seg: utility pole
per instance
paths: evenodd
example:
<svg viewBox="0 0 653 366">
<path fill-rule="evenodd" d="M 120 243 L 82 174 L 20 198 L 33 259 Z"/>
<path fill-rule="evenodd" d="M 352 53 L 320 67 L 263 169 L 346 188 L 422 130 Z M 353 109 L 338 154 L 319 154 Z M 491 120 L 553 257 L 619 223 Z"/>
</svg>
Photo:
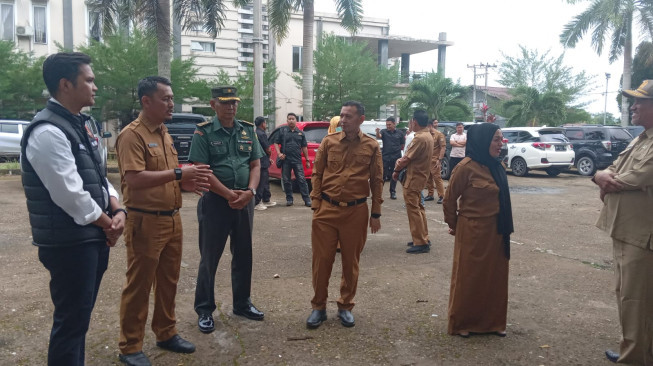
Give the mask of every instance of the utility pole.
<svg viewBox="0 0 653 366">
<path fill-rule="evenodd" d="M 479 63 L 481 64 L 467 65 L 468 68 L 473 68 L 474 76 L 473 86 L 472 107 L 473 111 L 476 111 L 476 79 L 479 77 L 485 77 L 485 91 L 484 89 L 485 95 L 484 102 L 487 106 L 487 92 L 488 68 L 493 68 L 498 67 L 494 64 L 490 65 L 489 63 Z M 484 74 L 477 74 L 476 68 L 485 68 Z M 474 114 L 474 120 L 475 118 L 475 112 Z"/>
<path fill-rule="evenodd" d="M 608 82 L 611 76 L 611 74 L 606 72 L 605 74 L 606 78 L 606 82 L 605 101 L 604 108 L 603 125 L 605 125 L 606 124 L 607 108 L 608 88 Z"/>
<path fill-rule="evenodd" d="M 254 114 L 253 119 L 264 114 L 263 101 L 263 54 L 262 15 L 262 0 L 253 0 L 253 37 L 252 41 L 254 48 L 254 73 L 253 108 Z"/>
</svg>

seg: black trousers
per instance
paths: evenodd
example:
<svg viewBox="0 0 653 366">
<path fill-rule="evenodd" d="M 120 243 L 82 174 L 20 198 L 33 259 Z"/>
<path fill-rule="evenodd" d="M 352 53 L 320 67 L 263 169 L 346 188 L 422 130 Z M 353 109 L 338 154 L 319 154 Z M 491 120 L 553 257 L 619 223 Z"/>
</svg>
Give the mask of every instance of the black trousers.
<svg viewBox="0 0 653 366">
<path fill-rule="evenodd" d="M 392 177 L 394 170 L 395 165 L 398 158 L 393 158 L 395 159 L 389 158 L 390 159 L 383 158 L 383 178 L 384 182 L 389 181 L 390 183 L 390 193 L 396 193 L 396 189 L 397 181 L 393 180 Z"/>
<path fill-rule="evenodd" d="M 449 166 L 450 171 L 449 169 L 450 174 L 457 165 L 457 164 L 461 162 L 464 158 L 450 157 L 449 162 L 450 168 Z"/>
<path fill-rule="evenodd" d="M 295 176 L 302 197 L 305 202 L 311 202 L 309 195 L 308 186 L 305 177 L 302 161 L 294 161 L 287 159 L 285 159 L 282 166 L 282 180 L 287 202 L 288 201 L 293 201 L 293 194 L 291 176 L 291 171 L 294 171 Z"/>
<path fill-rule="evenodd" d="M 198 201 L 197 211 L 199 224 L 199 248 L 201 256 L 198 272 L 194 308 L 198 315 L 205 314 L 211 314 L 216 309 L 215 298 L 215 277 L 219 261 L 226 245 L 227 237 L 230 237 L 230 250 L 232 254 L 231 270 L 233 308 L 243 308 L 249 304 L 250 300 L 252 264 L 252 238 L 254 203 L 253 198 L 245 208 L 238 210 L 233 209 L 228 205 L 228 201 L 215 193 L 208 191 Z"/>
<path fill-rule="evenodd" d="M 92 312 L 103 275 L 107 268 L 110 248 L 103 243 L 54 248 L 39 247 L 38 252 L 39 260 L 50 273 L 50 294 L 54 306 L 53 321 L 48 351 L 48 366 L 54 366 L 85 365 L 85 337 L 88 330 Z"/>
<path fill-rule="evenodd" d="M 269 168 L 260 168 L 260 179 L 259 184 L 257 188 L 257 193 L 255 197 L 255 204 L 258 205 L 261 201 L 265 202 L 269 202 L 271 197 L 270 187 L 269 182 Z"/>
</svg>

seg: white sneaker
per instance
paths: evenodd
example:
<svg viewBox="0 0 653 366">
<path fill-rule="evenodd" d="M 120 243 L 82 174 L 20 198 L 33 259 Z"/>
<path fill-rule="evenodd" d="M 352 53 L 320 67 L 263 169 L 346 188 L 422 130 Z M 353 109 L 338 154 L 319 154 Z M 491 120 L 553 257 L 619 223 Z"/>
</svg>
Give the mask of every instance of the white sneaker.
<svg viewBox="0 0 653 366">
<path fill-rule="evenodd" d="M 277 202 L 273 201 L 269 201 L 271 202 L 261 202 L 267 207 L 272 207 L 277 205 Z"/>
<path fill-rule="evenodd" d="M 254 209 L 257 210 L 266 210 L 267 208 L 262 202 L 257 205 L 256 205 Z"/>
</svg>

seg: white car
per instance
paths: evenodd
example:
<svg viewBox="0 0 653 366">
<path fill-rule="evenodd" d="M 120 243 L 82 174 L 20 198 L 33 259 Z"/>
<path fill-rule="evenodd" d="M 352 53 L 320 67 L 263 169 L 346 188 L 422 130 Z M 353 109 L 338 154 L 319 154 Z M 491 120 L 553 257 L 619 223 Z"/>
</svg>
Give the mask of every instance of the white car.
<svg viewBox="0 0 653 366">
<path fill-rule="evenodd" d="M 526 176 L 529 170 L 534 169 L 545 170 L 549 176 L 555 176 L 559 175 L 561 171 L 571 168 L 574 163 L 575 154 L 572 145 L 565 135 L 562 128 L 548 127 L 509 127 L 501 129 L 505 140 L 507 138 L 508 152 L 504 160 L 515 176 Z"/>
<path fill-rule="evenodd" d="M 0 161 L 9 160 L 18 160 L 20 155 L 21 149 L 20 143 L 25 129 L 26 129 L 30 121 L 10 120 L 4 120 L 0 120 Z"/>
</svg>

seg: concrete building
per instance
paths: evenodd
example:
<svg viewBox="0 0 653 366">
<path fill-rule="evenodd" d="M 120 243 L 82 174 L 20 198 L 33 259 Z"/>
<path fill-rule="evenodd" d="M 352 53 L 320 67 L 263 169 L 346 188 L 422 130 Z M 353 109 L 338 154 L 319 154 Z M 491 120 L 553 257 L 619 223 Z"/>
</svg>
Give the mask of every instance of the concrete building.
<svg viewBox="0 0 653 366">
<path fill-rule="evenodd" d="M 103 37 L 100 15 L 89 8 L 85 0 L 0 0 L 0 39 L 14 41 L 22 49 L 38 56 L 47 55 L 57 51 L 57 43 L 68 49 L 87 43 L 92 38 L 99 40 Z M 221 69 L 233 76 L 246 70 L 247 64 L 253 61 L 253 13 L 251 7 L 236 9 L 229 6 L 225 11 L 226 19 L 223 30 L 214 39 L 204 32 L 201 26 L 182 32 L 178 30 L 174 33 L 177 40 L 173 46 L 173 52 L 184 58 L 194 56 L 201 78 L 213 79 Z M 444 50 L 453 43 L 446 41 L 446 35 L 440 34 L 440 40 L 420 40 L 390 35 L 390 19 L 363 18 L 361 30 L 353 37 L 340 26 L 340 20 L 335 14 L 315 13 L 315 45 L 323 33 L 331 33 L 367 43 L 368 47 L 377 54 L 379 64 L 386 65 L 397 62 L 401 64 L 401 76 L 398 75 L 398 88 L 405 89 L 408 83 L 410 60 L 410 55 L 436 49 L 440 49 L 439 68 L 444 69 Z M 301 73 L 302 44 L 303 28 L 301 14 L 293 14 L 290 20 L 288 36 L 279 46 L 269 37 L 267 19 L 264 14 L 263 35 L 264 64 L 274 59 L 280 75 L 275 85 L 266 86 L 269 98 L 274 98 L 278 109 L 275 116 L 270 116 L 271 120 L 284 122 L 287 112 L 301 113 L 301 90 L 292 79 L 292 75 Z M 398 111 L 390 104 L 380 115 L 394 115 Z M 183 111 L 191 111 L 193 106 L 183 105 Z"/>
</svg>

